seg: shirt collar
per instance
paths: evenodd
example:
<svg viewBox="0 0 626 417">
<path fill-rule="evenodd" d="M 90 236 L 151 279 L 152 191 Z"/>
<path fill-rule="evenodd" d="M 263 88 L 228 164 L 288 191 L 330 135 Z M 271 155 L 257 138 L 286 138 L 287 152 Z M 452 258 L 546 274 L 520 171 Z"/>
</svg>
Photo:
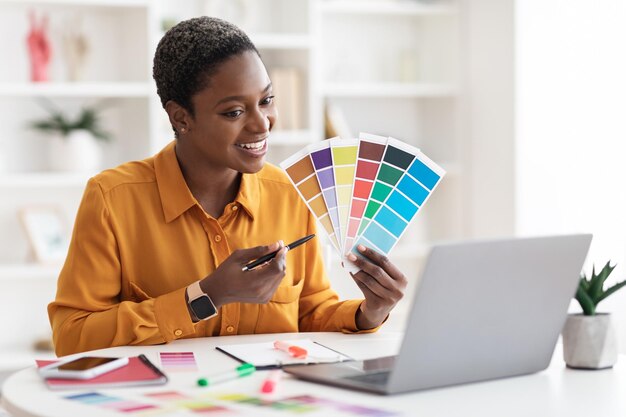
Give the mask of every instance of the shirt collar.
<svg viewBox="0 0 626 417">
<path fill-rule="evenodd" d="M 198 204 L 188 187 L 181 170 L 175 152 L 175 141 L 172 141 L 160 152 L 155 157 L 155 174 L 166 223 L 171 222 L 193 206 Z M 240 187 L 235 200 L 253 220 L 259 208 L 260 200 L 260 195 L 259 182 L 257 174 L 243 174 L 241 180 Z"/>
<path fill-rule="evenodd" d="M 155 174 L 166 223 L 170 222 L 197 203 L 186 183 L 176 157 L 175 148 L 175 141 L 172 141 L 160 152 L 155 157 Z"/>
<path fill-rule="evenodd" d="M 234 200 L 241 205 L 253 221 L 259 209 L 260 201 L 260 191 L 258 174 L 242 174 L 239 192 Z"/>
</svg>

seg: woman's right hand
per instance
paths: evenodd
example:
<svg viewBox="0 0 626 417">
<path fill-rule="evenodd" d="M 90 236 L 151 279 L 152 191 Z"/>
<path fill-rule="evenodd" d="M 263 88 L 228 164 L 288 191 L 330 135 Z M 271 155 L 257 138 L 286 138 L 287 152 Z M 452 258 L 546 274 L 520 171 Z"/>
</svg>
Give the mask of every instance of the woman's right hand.
<svg viewBox="0 0 626 417">
<path fill-rule="evenodd" d="M 269 301 L 285 274 L 286 266 L 285 256 L 287 251 L 282 241 L 268 245 L 234 251 L 215 271 L 200 281 L 200 287 L 211 299 L 217 309 L 225 304 L 237 302 L 265 304 Z M 260 257 L 279 249 L 280 250 L 273 259 L 263 265 L 248 271 L 241 271 L 244 265 Z"/>
</svg>

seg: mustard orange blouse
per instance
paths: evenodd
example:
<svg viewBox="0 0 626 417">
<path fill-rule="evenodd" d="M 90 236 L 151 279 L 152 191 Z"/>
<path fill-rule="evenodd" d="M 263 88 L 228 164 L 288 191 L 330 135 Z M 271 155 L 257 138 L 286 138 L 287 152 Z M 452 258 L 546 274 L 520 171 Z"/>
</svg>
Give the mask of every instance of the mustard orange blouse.
<svg viewBox="0 0 626 417">
<path fill-rule="evenodd" d="M 268 163 L 258 174 L 244 174 L 237 197 L 217 220 L 206 213 L 189 190 L 179 167 L 172 142 L 156 155 L 143 161 L 131 162 L 101 173 L 88 182 L 76 219 L 68 255 L 58 281 L 56 298 L 48 307 L 56 353 L 60 355 L 114 346 L 157 344 L 183 338 L 222 335 L 308 331 L 333 331 L 356 332 L 355 314 L 362 300 L 338 301 L 338 295 L 331 289 L 322 260 L 318 238 L 287 254 L 287 273 L 268 304 L 231 303 L 221 307 L 217 317 L 194 324 L 189 315 L 185 299 L 185 289 L 191 283 L 207 276 L 235 250 L 266 244 L 282 239 L 286 243 L 316 232 L 315 220 L 281 170 Z"/>
</svg>

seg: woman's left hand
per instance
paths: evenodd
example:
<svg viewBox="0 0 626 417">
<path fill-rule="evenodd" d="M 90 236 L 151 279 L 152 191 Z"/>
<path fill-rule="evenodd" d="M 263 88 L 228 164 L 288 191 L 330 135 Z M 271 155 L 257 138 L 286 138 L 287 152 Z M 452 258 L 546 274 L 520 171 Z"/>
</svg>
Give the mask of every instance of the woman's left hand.
<svg viewBox="0 0 626 417">
<path fill-rule="evenodd" d="M 361 270 L 355 274 L 351 274 L 356 283 L 363 293 L 365 298 L 356 314 L 356 325 L 361 330 L 370 329 L 381 325 L 390 312 L 404 295 L 407 284 L 406 278 L 402 272 L 383 255 L 369 248 L 360 245 L 356 248 L 365 258 L 356 256 L 352 253 L 348 254 L 348 259 Z"/>
</svg>

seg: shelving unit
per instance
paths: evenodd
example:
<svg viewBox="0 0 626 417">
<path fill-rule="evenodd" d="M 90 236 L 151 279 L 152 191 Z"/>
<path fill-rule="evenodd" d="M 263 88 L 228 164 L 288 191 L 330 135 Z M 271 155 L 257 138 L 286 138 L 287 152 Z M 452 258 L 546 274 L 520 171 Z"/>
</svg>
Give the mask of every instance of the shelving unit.
<svg viewBox="0 0 626 417">
<path fill-rule="evenodd" d="M 455 1 L 383 1 L 328 0 L 317 2 L 319 40 L 321 44 L 319 66 L 321 101 L 341 112 L 353 136 L 361 131 L 398 138 L 418 147 L 427 155 L 446 168 L 452 168 L 437 191 L 390 256 L 405 271 L 417 271 L 430 242 L 463 234 L 462 212 L 455 212 L 446 207 L 463 207 L 461 196 L 466 166 L 458 127 L 461 123 L 460 88 L 462 58 L 460 4 Z"/>
<path fill-rule="evenodd" d="M 51 6 L 49 5 L 65 7 L 72 6 L 87 7 L 144 7 L 149 4 L 150 0 L 2 0 L 2 3 L 7 4 L 18 4 L 22 5 L 27 4 L 34 6 Z"/>
<path fill-rule="evenodd" d="M 271 34 L 265 33 L 254 33 L 248 35 L 254 40 L 255 46 L 259 49 L 273 49 L 277 50 L 288 49 L 306 49 L 310 48 L 313 42 L 311 38 L 308 34 L 290 33 Z"/>
<path fill-rule="evenodd" d="M 53 98 L 60 97 L 83 98 L 104 98 L 149 97 L 153 94 L 153 84 L 145 82 L 101 82 L 83 83 L 54 82 L 50 83 L 24 83 L 10 84 L 8 83 L 0 84 L 0 97 L 22 97 L 26 98 L 39 97 L 49 97 Z"/>
<path fill-rule="evenodd" d="M 371 98 L 381 97 L 394 98 L 424 98 L 447 97 L 454 97 L 456 90 L 452 86 L 444 84 L 424 83 L 377 82 L 363 83 L 345 83 L 328 83 L 323 86 L 322 92 L 327 97 L 348 97 Z"/>
<path fill-rule="evenodd" d="M 366 14 L 378 16 L 429 16 L 457 14 L 457 7 L 448 1 L 430 2 L 395 1 L 375 0 L 368 1 L 352 0 L 330 0 L 320 2 L 320 8 L 322 12 L 330 14 L 341 14 L 351 16 L 351 15 Z"/>
<path fill-rule="evenodd" d="M 142 159 L 159 151 L 173 136 L 166 116 L 160 105 L 151 76 L 152 59 L 165 19 L 181 20 L 211 11 L 230 11 L 221 17 L 240 25 L 256 44 L 268 69 L 292 68 L 299 72 L 299 101 L 293 105 L 300 111 L 301 126 L 272 132 L 269 160 L 276 163 L 310 143 L 324 139 L 324 113 L 327 103 L 341 108 L 355 136 L 360 131 L 396 137 L 419 147 L 448 171 L 447 177 L 392 255 L 395 262 L 406 271 L 413 271 L 434 240 L 467 236 L 472 229 L 470 216 L 474 202 L 469 186 L 480 188 L 480 178 L 473 176 L 470 147 L 467 129 L 470 68 L 466 61 L 476 47 L 464 41 L 474 5 L 467 1 L 367 0 L 188 0 L 175 2 L 167 0 L 0 0 L 0 23 L 9 35 L 0 39 L 2 55 L 14 57 L 13 64 L 0 66 L 0 121 L 3 127 L 0 137 L 0 223 L 0 292 L 8 294 L 7 312 L 26 308 L 17 304 L 17 294 L 35 285 L 48 292 L 36 301 L 42 305 L 53 298 L 57 268 L 27 264 L 28 244 L 15 216 L 18 208 L 35 204 L 58 204 L 72 223 L 88 174 L 47 172 L 47 143 L 26 127 L 27 122 L 44 114 L 36 99 L 43 96 L 69 109 L 76 109 L 86 103 L 108 102 L 102 117 L 116 139 L 106 147 L 104 168 L 135 159 Z M 68 17 L 82 15 L 83 29 L 93 45 L 83 81 L 67 82 L 58 47 L 48 83 L 35 84 L 28 82 L 28 60 L 24 45 L 28 22 L 27 15 L 30 9 L 47 12 L 51 18 L 53 39 L 58 45 L 59 31 Z M 360 295 L 349 277 L 336 265 L 330 270 L 343 297 Z M 48 322 L 44 307 L 32 329 L 44 329 Z M 235 13 L 226 6 L 238 3 L 251 8 L 249 13 Z M 0 331 L 15 330 L 6 320 L 0 320 Z M 4 344 L 0 341 L 0 370 L 3 366 Z M 27 347 L 28 333 L 17 341 Z M 20 346 L 5 346 L 13 351 Z"/>
<path fill-rule="evenodd" d="M 0 373 L 32 365 L 34 357 L 41 358 L 49 354 L 32 350 L 33 339 L 50 337 L 46 306 L 54 298 L 56 279 L 62 265 L 40 265 L 32 261 L 27 238 L 19 223 L 17 214 L 20 209 L 40 205 L 53 205 L 61 210 L 70 230 L 86 181 L 94 173 L 66 173 L 48 171 L 48 141 L 26 127 L 29 122 L 46 114 L 39 100 L 46 99 L 70 111 L 76 111 L 84 105 L 103 103 L 102 119 L 116 140 L 105 147 L 103 167 L 115 165 L 129 159 L 143 158 L 155 147 L 161 125 L 152 109 L 156 100 L 150 73 L 149 58 L 152 54 L 152 2 L 145 0 L 0 0 L 0 23 L 5 29 L 5 35 L 0 41 L 0 48 L 5 56 L 14 57 L 11 64 L 0 67 L 0 119 L 3 125 L 0 142 L 3 151 L 0 155 L 0 227 L 4 231 L 0 240 L 0 318 L 0 330 L 6 335 L 0 343 Z M 28 28 L 28 13 L 32 10 L 49 15 L 52 56 L 48 83 L 33 83 L 29 81 L 29 64 L 25 41 Z M 68 81 L 62 59 L 61 39 L 65 25 L 79 21 L 90 43 L 89 56 L 83 78 L 76 82 Z"/>
</svg>

